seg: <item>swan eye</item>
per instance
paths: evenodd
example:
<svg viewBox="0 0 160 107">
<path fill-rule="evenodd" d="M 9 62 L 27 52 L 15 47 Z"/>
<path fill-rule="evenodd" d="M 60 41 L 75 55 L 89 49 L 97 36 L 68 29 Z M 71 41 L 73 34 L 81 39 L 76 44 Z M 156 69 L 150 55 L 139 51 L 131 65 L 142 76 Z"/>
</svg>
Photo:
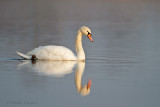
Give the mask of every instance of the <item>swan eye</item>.
<svg viewBox="0 0 160 107">
<path fill-rule="evenodd" d="M 92 34 L 88 31 L 87 30 L 88 34 Z"/>
</svg>

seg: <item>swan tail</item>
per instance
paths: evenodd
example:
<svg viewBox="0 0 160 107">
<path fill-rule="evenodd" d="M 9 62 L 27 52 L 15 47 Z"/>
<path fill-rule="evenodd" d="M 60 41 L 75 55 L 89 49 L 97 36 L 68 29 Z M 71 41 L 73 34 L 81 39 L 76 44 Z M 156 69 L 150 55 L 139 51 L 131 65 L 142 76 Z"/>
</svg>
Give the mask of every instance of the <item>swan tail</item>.
<svg viewBox="0 0 160 107">
<path fill-rule="evenodd" d="M 31 59 L 31 56 L 28 56 L 19 52 L 16 51 L 17 54 L 21 57 L 25 59 L 29 59 L 27 60 Z"/>
</svg>

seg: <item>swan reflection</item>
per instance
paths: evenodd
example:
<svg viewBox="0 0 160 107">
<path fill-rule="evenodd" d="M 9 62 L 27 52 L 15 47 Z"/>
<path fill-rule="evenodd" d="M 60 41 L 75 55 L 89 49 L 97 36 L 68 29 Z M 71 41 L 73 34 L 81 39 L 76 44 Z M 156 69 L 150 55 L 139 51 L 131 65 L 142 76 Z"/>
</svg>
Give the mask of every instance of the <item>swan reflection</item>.
<svg viewBox="0 0 160 107">
<path fill-rule="evenodd" d="M 48 61 L 50 60 L 46 61 L 33 61 L 27 60 L 23 62 L 18 65 L 18 69 L 19 67 L 20 69 L 26 67 L 30 68 L 35 72 L 41 75 L 54 76 L 59 77 L 63 77 L 63 76 L 72 72 L 73 72 L 73 69 L 76 64 L 77 64 L 77 67 L 75 73 L 75 83 L 78 94 L 79 93 L 83 96 L 85 96 L 89 94 L 90 93 L 91 81 L 92 80 L 88 80 L 88 83 L 84 85 L 82 85 L 81 80 L 82 82 L 82 77 L 85 67 L 85 62 L 81 61 L 75 62 L 77 61 Z"/>
<path fill-rule="evenodd" d="M 80 62 L 77 64 L 77 68 L 75 74 L 75 82 L 77 90 L 82 96 L 85 96 L 89 94 L 90 93 L 91 81 L 92 80 L 88 80 L 88 84 L 86 84 L 82 86 L 81 79 L 82 81 L 82 77 L 84 70 L 85 66 L 85 62 Z"/>
<path fill-rule="evenodd" d="M 33 61 L 27 60 L 18 65 L 18 69 L 19 68 L 27 67 L 30 68 L 35 72 L 41 75 L 53 76 L 58 77 L 63 77 L 63 76 L 72 72 L 73 72 L 73 69 L 76 63 L 76 61 L 48 61 L 50 60 L 46 61 Z"/>
</svg>

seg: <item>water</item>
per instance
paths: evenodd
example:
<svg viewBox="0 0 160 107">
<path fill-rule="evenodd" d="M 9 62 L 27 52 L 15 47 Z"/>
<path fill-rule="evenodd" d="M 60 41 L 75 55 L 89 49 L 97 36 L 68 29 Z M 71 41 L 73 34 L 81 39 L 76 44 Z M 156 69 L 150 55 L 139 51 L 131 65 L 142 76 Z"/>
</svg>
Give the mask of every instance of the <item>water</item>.
<svg viewBox="0 0 160 107">
<path fill-rule="evenodd" d="M 95 107 L 99 106 L 106 107 L 159 107 L 160 105 L 159 98 L 160 100 L 160 57 L 160 35 L 160 2 L 157 0 L 140 0 L 136 1 L 126 0 L 117 1 L 113 0 L 76 1 L 68 0 L 70 1 L 60 0 L 55 1 L 47 0 L 43 1 L 39 0 L 30 1 L 26 0 L 19 0 L 7 1 L 0 1 L 0 69 L 0 106 L 7 107 L 13 107 L 22 106 L 26 107 L 30 106 L 35 107 L 42 107 L 46 106 L 61 107 L 65 106 L 69 107 L 73 106 L 82 107 L 82 106 Z M 15 51 L 19 51 L 25 53 L 36 47 L 53 44 L 66 46 L 75 52 L 75 36 L 78 29 L 84 25 L 85 25 L 91 28 L 93 35 L 93 43 L 89 42 L 88 38 L 83 37 L 83 46 L 87 58 L 85 62 L 68 62 L 40 61 L 36 62 L 26 61 L 19 61 Z M 91 79 L 91 85 L 90 92 L 83 93 L 81 88 L 79 86 L 85 86 Z"/>
</svg>

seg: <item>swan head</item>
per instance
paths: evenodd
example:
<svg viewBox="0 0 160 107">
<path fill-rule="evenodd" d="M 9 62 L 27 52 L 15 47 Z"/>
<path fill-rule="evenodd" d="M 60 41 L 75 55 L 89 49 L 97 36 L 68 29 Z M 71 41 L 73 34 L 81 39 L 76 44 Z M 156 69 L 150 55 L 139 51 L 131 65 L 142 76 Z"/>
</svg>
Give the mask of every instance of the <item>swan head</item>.
<svg viewBox="0 0 160 107">
<path fill-rule="evenodd" d="M 80 32 L 85 35 L 89 38 L 91 42 L 93 42 L 92 37 L 91 31 L 90 28 L 86 27 L 87 26 L 83 26 L 80 28 Z"/>
</svg>

